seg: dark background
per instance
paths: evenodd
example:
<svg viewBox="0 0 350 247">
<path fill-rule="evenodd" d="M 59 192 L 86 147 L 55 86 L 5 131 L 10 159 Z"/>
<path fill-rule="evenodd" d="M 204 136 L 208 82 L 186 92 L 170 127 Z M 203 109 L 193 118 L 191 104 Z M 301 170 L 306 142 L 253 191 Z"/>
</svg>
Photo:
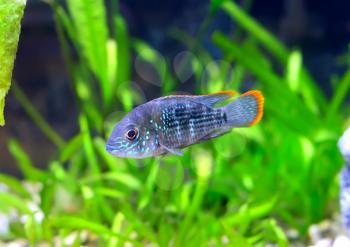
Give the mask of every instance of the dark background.
<svg viewBox="0 0 350 247">
<path fill-rule="evenodd" d="M 313 76 L 328 95 L 332 94 L 330 85 L 331 75 L 340 74 L 345 70 L 344 62 L 339 58 L 347 52 L 350 35 L 350 1 L 342 0 L 325 1 L 307 0 L 257 0 L 253 1 L 238 1 L 242 3 L 252 2 L 250 13 L 265 26 L 282 40 L 290 47 L 296 47 L 302 49 L 304 62 Z M 77 130 L 77 110 L 70 88 L 70 84 L 61 55 L 54 24 L 52 11 L 46 3 L 38 0 L 28 0 L 27 6 L 22 24 L 22 30 L 15 67 L 14 78 L 23 89 L 32 102 L 55 129 L 65 138 L 71 137 Z M 208 14 L 209 0 L 121 0 L 120 9 L 127 22 L 131 36 L 140 38 L 144 40 L 155 48 L 163 55 L 171 58 L 178 52 L 184 49 L 183 45 L 167 36 L 168 31 L 175 27 L 192 35 L 196 35 L 203 20 Z M 44 167 L 47 161 L 54 153 L 55 148 L 32 122 L 21 108 L 10 91 L 6 104 L 5 112 L 7 121 L 5 127 L 0 128 L 0 171 L 18 174 L 15 164 L 7 149 L 7 143 L 10 138 L 19 139 L 22 146 L 30 155 L 34 163 L 39 167 Z M 231 32 L 235 27 L 234 23 L 223 13 L 218 13 L 211 24 L 208 31 L 218 29 L 224 32 Z M 204 38 L 203 45 L 218 59 L 220 55 L 210 43 L 210 32 Z"/>
</svg>

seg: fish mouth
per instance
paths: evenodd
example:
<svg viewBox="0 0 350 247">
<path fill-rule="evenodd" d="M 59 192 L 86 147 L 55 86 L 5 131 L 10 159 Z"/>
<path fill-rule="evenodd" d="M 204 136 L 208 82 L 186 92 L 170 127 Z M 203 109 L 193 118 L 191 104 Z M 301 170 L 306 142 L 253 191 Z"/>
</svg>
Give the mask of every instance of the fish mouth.
<svg viewBox="0 0 350 247">
<path fill-rule="evenodd" d="M 119 145 L 113 144 L 115 143 L 107 142 L 106 147 L 106 151 L 115 156 L 120 157 L 128 157 L 119 150 L 118 149 Z"/>
<path fill-rule="evenodd" d="M 111 145 L 107 143 L 106 146 L 106 151 L 109 151 L 107 152 L 112 153 L 113 149 L 114 150 L 112 145 Z"/>
<path fill-rule="evenodd" d="M 108 142 L 106 145 L 106 151 L 114 155 L 116 155 L 116 152 L 118 151 L 117 148 L 119 147 L 114 144 L 112 144 Z"/>
</svg>

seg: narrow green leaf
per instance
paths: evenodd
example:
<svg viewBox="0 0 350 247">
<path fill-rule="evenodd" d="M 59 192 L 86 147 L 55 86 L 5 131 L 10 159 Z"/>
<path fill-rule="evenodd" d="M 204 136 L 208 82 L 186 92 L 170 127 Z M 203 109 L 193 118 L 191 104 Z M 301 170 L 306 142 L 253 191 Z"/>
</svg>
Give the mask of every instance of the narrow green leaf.
<svg viewBox="0 0 350 247">
<path fill-rule="evenodd" d="M 73 216 L 56 216 L 58 217 L 53 217 L 51 220 L 52 225 L 60 229 L 81 230 L 88 230 L 98 235 L 105 235 L 109 237 L 110 238 L 116 237 L 122 239 L 126 241 L 129 241 L 137 246 L 141 246 L 138 242 L 123 235 L 112 231 L 105 227 L 104 225 L 93 222 L 79 217 Z"/>
<path fill-rule="evenodd" d="M 259 40 L 277 57 L 281 60 L 286 60 L 288 55 L 288 51 L 280 41 L 274 36 L 267 31 L 261 24 L 256 21 L 251 17 L 242 9 L 238 5 L 235 1 L 224 1 L 221 6 L 229 15 L 231 17 L 242 27 L 247 30 Z"/>
<path fill-rule="evenodd" d="M 100 170 L 97 158 L 95 152 L 90 134 L 89 126 L 87 118 L 83 115 L 81 115 L 80 118 L 80 126 L 82 134 L 84 147 L 84 151 L 86 156 L 87 161 L 90 167 L 92 174 L 96 175 L 100 175 Z"/>
<path fill-rule="evenodd" d="M 18 42 L 20 33 L 20 22 L 24 13 L 24 9 L 26 4 L 26 0 L 16 0 L 6 1 L 2 0 L 0 3 L 0 126 L 3 126 L 5 123 L 4 115 L 5 97 L 10 87 L 12 78 L 12 72 L 17 49 Z"/>
<path fill-rule="evenodd" d="M 48 139 L 58 147 L 61 148 L 63 147 L 65 143 L 63 139 L 60 136 L 48 123 L 42 116 L 27 97 L 20 87 L 15 83 L 14 83 L 12 87 L 13 87 L 14 96 L 21 105 L 26 112 L 30 117 L 47 137 Z"/>
<path fill-rule="evenodd" d="M 118 212 L 114 218 L 112 227 L 112 231 L 117 233 L 122 231 L 122 224 L 125 219 L 125 216 L 120 212 Z M 108 247 L 112 247 L 119 246 L 123 244 L 123 240 L 121 239 L 115 238 L 111 238 L 108 243 Z"/>
<path fill-rule="evenodd" d="M 248 242 L 248 240 L 243 237 L 243 236 L 236 232 L 230 227 L 226 224 L 224 223 L 226 222 L 221 221 L 221 223 L 228 237 L 230 242 L 229 242 L 231 246 L 249 247 L 253 246 Z"/>
<path fill-rule="evenodd" d="M 129 38 L 128 33 L 127 26 L 124 20 L 121 15 L 116 15 L 115 18 L 116 37 L 117 45 L 117 83 L 124 83 L 129 81 L 130 75 L 130 55 Z"/>
<path fill-rule="evenodd" d="M 290 89 L 294 92 L 295 92 L 299 91 L 300 87 L 300 74 L 302 66 L 302 56 L 300 52 L 298 51 L 292 51 L 289 56 L 288 61 L 286 73 L 286 79 L 289 85 Z"/>
<path fill-rule="evenodd" d="M 26 198 L 31 198 L 31 194 L 27 191 L 20 181 L 15 178 L 4 174 L 0 174 L 0 183 L 2 183 L 8 186 L 12 191 L 16 193 L 20 196 Z"/>
<path fill-rule="evenodd" d="M 210 7 L 210 11 L 211 13 L 215 13 L 220 7 L 220 5 L 226 0 L 211 0 Z"/>
<path fill-rule="evenodd" d="M 135 177 L 132 175 L 124 172 L 119 171 L 115 172 L 112 172 L 104 173 L 99 176 L 88 177 L 81 180 L 79 181 L 84 184 L 98 181 L 105 180 L 115 181 L 123 184 L 130 188 L 130 189 L 139 190 L 142 188 L 141 182 Z"/>
<path fill-rule="evenodd" d="M 221 33 L 214 33 L 213 38 L 214 42 L 225 52 L 232 55 L 243 66 L 259 79 L 264 87 L 263 92 L 266 97 L 265 103 L 267 108 L 273 112 L 276 116 L 282 120 L 293 129 L 310 137 L 314 135 L 315 130 L 315 126 L 320 126 L 321 124 L 317 115 L 304 105 L 306 104 L 296 95 L 284 86 L 285 81 L 272 71 L 263 69 L 263 66 L 256 61 L 245 55 L 244 48 L 237 45 Z M 285 111 L 283 106 L 288 107 L 293 104 L 293 111 L 287 112 Z M 291 117 L 298 119 L 298 121 L 290 121 Z M 281 107 L 276 107 L 277 104 Z"/>
<path fill-rule="evenodd" d="M 23 199 L 11 194 L 4 192 L 0 192 L 0 200 L 2 205 L 0 206 L 7 208 L 14 208 L 18 210 L 22 213 L 27 214 L 32 214 L 32 213 L 28 206 L 24 203 Z"/>
<path fill-rule="evenodd" d="M 348 69 L 345 74 L 341 79 L 335 91 L 334 95 L 329 106 L 328 113 L 328 119 L 330 119 L 335 116 L 335 115 L 341 106 L 346 97 L 349 93 L 350 89 L 350 69 Z"/>
<path fill-rule="evenodd" d="M 91 69 L 99 80 L 103 95 L 104 102 L 107 106 L 111 103 L 113 92 L 111 89 L 111 85 L 108 81 L 107 47 L 108 35 L 108 30 L 106 20 L 106 12 L 103 0 L 68 0 L 67 2 L 69 11 L 72 17 L 73 23 L 74 23 L 78 41 L 81 47 L 78 52 L 82 51 L 82 56 L 86 59 Z"/>
<path fill-rule="evenodd" d="M 28 156 L 17 142 L 13 139 L 9 141 L 8 146 L 10 152 L 14 157 L 16 160 L 17 164 L 25 177 L 28 179 L 33 180 L 40 180 L 46 178 L 46 174 L 42 171 L 36 168 L 35 168 L 30 159 Z"/>
<path fill-rule="evenodd" d="M 253 18 L 246 13 L 235 1 L 227 1 L 222 2 L 221 6 L 235 22 L 248 32 L 265 46 L 283 65 L 287 65 L 289 54 L 289 50 L 272 34 Z M 305 99 L 306 104 L 313 112 L 317 113 L 319 110 L 319 108 L 326 108 L 326 99 L 320 88 L 316 85 L 314 81 L 306 70 L 302 69 L 301 74 L 301 79 L 304 87 L 302 92 Z M 314 103 L 317 102 L 318 104 Z"/>
<path fill-rule="evenodd" d="M 69 159 L 82 147 L 83 143 L 83 135 L 81 134 L 79 134 L 74 137 L 65 145 L 60 154 L 60 161 L 63 162 L 67 161 Z"/>
</svg>

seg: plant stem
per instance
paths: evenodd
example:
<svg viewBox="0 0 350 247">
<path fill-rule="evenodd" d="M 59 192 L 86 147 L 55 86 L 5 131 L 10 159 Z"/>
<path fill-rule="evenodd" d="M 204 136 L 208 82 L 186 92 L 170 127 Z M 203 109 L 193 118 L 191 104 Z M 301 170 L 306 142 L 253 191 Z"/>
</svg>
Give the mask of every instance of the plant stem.
<svg viewBox="0 0 350 247">
<path fill-rule="evenodd" d="M 33 105 L 16 82 L 13 82 L 13 86 L 12 88 L 15 97 L 20 104 L 29 116 L 52 143 L 54 143 L 60 150 L 65 144 L 65 142 L 61 137 L 48 123 L 41 115 L 38 111 Z"/>
</svg>

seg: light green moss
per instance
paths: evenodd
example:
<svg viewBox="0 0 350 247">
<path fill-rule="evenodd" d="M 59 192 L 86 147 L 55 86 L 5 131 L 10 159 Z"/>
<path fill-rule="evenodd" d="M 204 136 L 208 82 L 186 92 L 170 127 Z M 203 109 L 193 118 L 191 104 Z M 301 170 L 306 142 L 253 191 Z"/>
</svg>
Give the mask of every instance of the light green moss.
<svg viewBox="0 0 350 247">
<path fill-rule="evenodd" d="M 5 124 L 4 115 L 5 97 L 10 87 L 13 67 L 16 54 L 18 41 L 20 32 L 20 22 L 25 8 L 26 0 L 0 0 L 0 124 L 1 126 Z"/>
</svg>

